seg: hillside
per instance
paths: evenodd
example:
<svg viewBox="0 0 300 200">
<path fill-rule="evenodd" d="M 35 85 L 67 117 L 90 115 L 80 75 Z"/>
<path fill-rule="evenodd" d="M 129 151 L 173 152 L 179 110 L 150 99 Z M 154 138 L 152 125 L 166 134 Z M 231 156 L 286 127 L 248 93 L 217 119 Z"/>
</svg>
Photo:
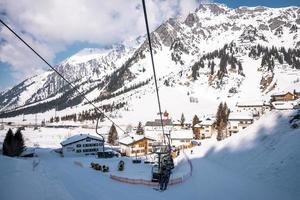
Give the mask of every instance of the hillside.
<svg viewBox="0 0 300 200">
<path fill-rule="evenodd" d="M 231 108 L 239 101 L 247 99 L 264 100 L 268 101 L 272 93 L 296 89 L 300 87 L 299 46 L 298 28 L 300 23 L 298 7 L 277 8 L 257 7 L 243 7 L 232 9 L 220 4 L 205 4 L 200 6 L 183 20 L 173 18 L 166 21 L 155 30 L 151 34 L 162 102 L 164 110 L 168 110 L 173 118 L 178 118 L 183 113 L 187 113 L 189 119 L 195 114 L 208 114 L 215 113 L 216 107 L 220 101 L 227 101 Z M 119 122 L 125 124 L 152 119 L 156 117 L 157 111 L 148 46 L 147 42 L 144 37 L 139 37 L 137 40 L 114 46 L 110 49 L 85 49 L 72 56 L 55 67 L 94 103 Z M 52 72 L 48 71 L 27 80 L 0 95 L 0 117 L 5 118 L 25 115 L 26 119 L 34 119 L 34 114 L 39 113 L 39 121 L 53 117 L 55 108 L 59 117 L 69 114 L 78 114 L 83 111 L 93 112 L 92 107 L 86 104 L 84 99 Z M 178 110 L 178 104 L 183 108 Z"/>
</svg>

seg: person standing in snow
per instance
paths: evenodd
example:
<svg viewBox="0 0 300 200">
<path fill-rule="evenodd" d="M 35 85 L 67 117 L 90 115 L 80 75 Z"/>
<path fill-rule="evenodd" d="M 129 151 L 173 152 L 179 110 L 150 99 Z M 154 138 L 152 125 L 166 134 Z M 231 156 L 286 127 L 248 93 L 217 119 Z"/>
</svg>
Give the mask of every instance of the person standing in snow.
<svg viewBox="0 0 300 200">
<path fill-rule="evenodd" d="M 171 173 L 171 168 L 170 170 L 169 168 L 165 170 L 165 177 L 163 190 L 166 190 L 169 182 Z"/>
<path fill-rule="evenodd" d="M 166 168 L 164 165 L 161 170 L 159 182 L 160 186 L 160 190 L 164 190 L 164 186 L 166 177 Z"/>
</svg>

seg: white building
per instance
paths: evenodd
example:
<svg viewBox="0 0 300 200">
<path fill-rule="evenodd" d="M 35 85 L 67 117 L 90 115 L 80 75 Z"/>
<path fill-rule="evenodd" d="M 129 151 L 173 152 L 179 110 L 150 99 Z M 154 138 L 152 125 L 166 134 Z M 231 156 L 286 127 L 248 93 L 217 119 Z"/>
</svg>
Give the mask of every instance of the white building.
<svg viewBox="0 0 300 200">
<path fill-rule="evenodd" d="M 103 141 L 101 138 L 87 134 L 80 134 L 71 137 L 60 143 L 62 146 L 62 152 L 64 156 L 77 156 L 92 155 L 96 155 L 98 151 L 99 152 L 103 152 Z"/>
<path fill-rule="evenodd" d="M 244 112 L 242 113 L 237 112 L 235 113 L 231 113 L 229 114 L 228 123 L 228 128 L 229 134 L 236 133 L 246 128 L 253 123 L 253 117 L 251 113 Z"/>
<path fill-rule="evenodd" d="M 196 126 L 200 128 L 200 135 L 201 139 L 210 138 L 211 138 L 214 133 L 215 135 L 215 131 L 214 124 L 215 120 L 210 118 L 205 118 L 207 119 L 204 119 L 199 123 L 194 126 Z"/>
<path fill-rule="evenodd" d="M 147 121 L 144 128 L 145 131 L 162 131 L 161 120 L 159 119 L 155 119 L 155 121 Z M 168 132 L 173 129 L 173 124 L 171 119 L 163 119 L 164 131 Z"/>
<path fill-rule="evenodd" d="M 152 138 L 143 135 L 139 135 L 134 134 L 130 135 L 129 135 L 119 140 L 119 144 L 121 149 L 121 153 L 124 154 L 129 157 L 134 156 L 141 156 L 146 155 L 152 153 L 153 148 L 152 150 L 153 142 L 156 140 Z"/>
<path fill-rule="evenodd" d="M 193 141 L 193 134 L 192 130 L 179 130 L 175 131 L 171 131 L 170 133 L 171 145 L 175 147 L 186 146 L 192 145 L 191 144 L 192 139 Z"/>
<path fill-rule="evenodd" d="M 238 102 L 236 106 L 237 108 L 237 112 L 251 112 L 254 117 L 259 117 L 266 112 L 270 110 L 270 104 L 267 103 L 262 101 L 245 101 L 243 102 Z"/>
</svg>

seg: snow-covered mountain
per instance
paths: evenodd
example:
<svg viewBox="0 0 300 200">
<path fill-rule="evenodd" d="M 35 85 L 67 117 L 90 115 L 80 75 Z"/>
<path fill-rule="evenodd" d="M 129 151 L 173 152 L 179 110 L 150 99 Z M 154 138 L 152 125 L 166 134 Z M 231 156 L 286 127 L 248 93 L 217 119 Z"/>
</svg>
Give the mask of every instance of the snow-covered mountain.
<svg viewBox="0 0 300 200">
<path fill-rule="evenodd" d="M 298 89 L 300 85 L 299 52 L 300 42 L 298 34 L 298 28 L 300 24 L 300 7 L 277 8 L 257 7 L 243 7 L 232 9 L 220 4 L 201 4 L 194 12 L 189 14 L 184 20 L 173 18 L 166 21 L 150 34 L 154 50 L 154 56 L 163 108 L 169 111 L 174 117 L 178 117 L 183 112 L 192 114 L 199 113 L 210 113 L 214 112 L 219 101 L 227 101 L 231 107 L 238 101 L 249 99 L 268 100 L 270 95 L 274 92 Z M 84 49 L 57 65 L 56 69 L 93 102 L 108 112 L 118 119 L 145 120 L 156 115 L 157 109 L 153 84 L 148 45 L 144 37 L 140 37 L 137 41 L 116 45 L 109 49 Z M 65 113 L 76 113 L 93 108 L 85 103 L 85 100 L 51 70 L 28 79 L 0 95 L 0 111 L 4 112 L 3 117 L 46 112 L 54 109 L 61 110 Z"/>
</svg>

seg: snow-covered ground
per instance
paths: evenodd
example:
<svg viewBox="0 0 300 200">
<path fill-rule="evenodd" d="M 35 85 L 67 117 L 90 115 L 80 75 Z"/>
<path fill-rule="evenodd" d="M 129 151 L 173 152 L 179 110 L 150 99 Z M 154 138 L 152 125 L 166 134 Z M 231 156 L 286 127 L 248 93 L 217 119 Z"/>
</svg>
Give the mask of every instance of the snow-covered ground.
<svg viewBox="0 0 300 200">
<path fill-rule="evenodd" d="M 288 121 L 293 113 L 292 111 L 280 112 L 274 111 L 267 114 L 243 131 L 218 143 L 214 138 L 207 140 L 203 140 L 201 146 L 194 147 L 192 155 L 187 151 L 193 166 L 193 174 L 187 181 L 182 184 L 171 186 L 163 193 L 155 191 L 150 187 L 139 185 L 130 185 L 114 181 L 109 178 L 109 173 L 105 174 L 91 169 L 88 164 L 92 161 L 110 165 L 111 173 L 115 173 L 119 158 L 106 160 L 93 157 L 85 157 L 67 158 L 61 157 L 52 151 L 41 146 L 37 151 L 38 157 L 25 159 L 0 156 L 0 199 L 6 200 L 23 199 L 114 199 L 229 199 L 298 199 L 300 193 L 298 189 L 300 182 L 300 176 L 298 172 L 300 165 L 300 148 L 299 144 L 300 138 L 299 129 L 292 129 Z M 133 166 L 127 158 L 123 158 L 126 163 L 124 173 L 132 174 L 149 176 L 151 167 L 144 164 Z M 179 167 L 175 170 L 183 172 L 187 169 Z M 83 168 L 74 162 L 81 163 Z M 33 133 L 29 141 L 34 139 Z M 40 141 L 48 140 L 40 137 Z"/>
</svg>

